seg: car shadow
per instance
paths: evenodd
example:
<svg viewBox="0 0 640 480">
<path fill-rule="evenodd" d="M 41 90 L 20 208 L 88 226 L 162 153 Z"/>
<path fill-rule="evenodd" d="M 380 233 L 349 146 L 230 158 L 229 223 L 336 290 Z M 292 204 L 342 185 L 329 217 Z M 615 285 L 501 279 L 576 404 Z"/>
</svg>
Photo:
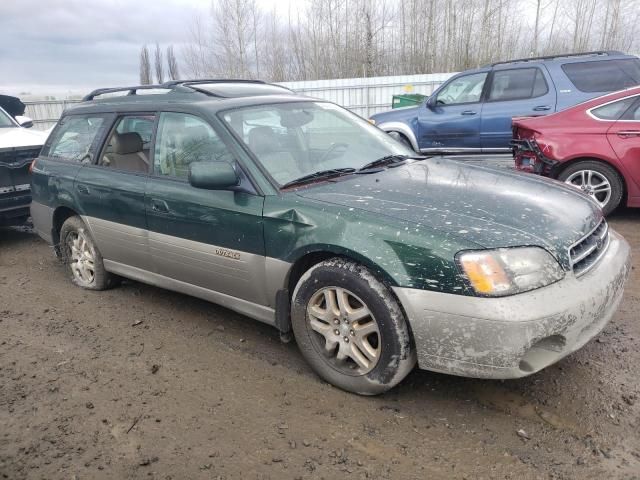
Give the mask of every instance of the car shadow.
<svg viewBox="0 0 640 480">
<path fill-rule="evenodd" d="M 7 227 L 0 227 L 0 248 L 9 246 L 29 240 L 33 240 L 36 236 L 35 232 L 31 225 L 23 225 L 25 226 Z"/>
</svg>

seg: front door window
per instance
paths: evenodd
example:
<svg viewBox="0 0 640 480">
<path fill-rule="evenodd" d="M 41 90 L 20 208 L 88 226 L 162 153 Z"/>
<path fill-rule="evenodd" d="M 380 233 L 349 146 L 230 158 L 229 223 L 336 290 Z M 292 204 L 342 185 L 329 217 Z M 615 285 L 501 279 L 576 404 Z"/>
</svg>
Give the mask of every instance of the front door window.
<svg viewBox="0 0 640 480">
<path fill-rule="evenodd" d="M 443 106 L 446 105 L 455 105 L 469 103 L 476 103 L 480 101 L 487 74 L 488 73 L 485 72 L 458 77 L 445 86 L 438 94 L 436 100 L 437 105 Z"/>
</svg>

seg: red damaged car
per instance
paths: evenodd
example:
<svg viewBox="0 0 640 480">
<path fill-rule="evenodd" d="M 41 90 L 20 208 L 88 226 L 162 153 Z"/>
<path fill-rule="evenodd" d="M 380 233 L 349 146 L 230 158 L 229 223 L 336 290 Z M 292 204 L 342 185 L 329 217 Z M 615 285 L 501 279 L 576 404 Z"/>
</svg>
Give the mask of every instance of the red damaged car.
<svg viewBox="0 0 640 480">
<path fill-rule="evenodd" d="M 634 87 L 597 98 L 548 116 L 541 117 L 517 118 L 513 120 L 513 144 L 515 163 L 517 169 L 555 178 L 582 190 L 600 205 L 605 215 L 610 213 L 621 203 L 634 207 L 640 207 L 640 87 Z"/>
</svg>

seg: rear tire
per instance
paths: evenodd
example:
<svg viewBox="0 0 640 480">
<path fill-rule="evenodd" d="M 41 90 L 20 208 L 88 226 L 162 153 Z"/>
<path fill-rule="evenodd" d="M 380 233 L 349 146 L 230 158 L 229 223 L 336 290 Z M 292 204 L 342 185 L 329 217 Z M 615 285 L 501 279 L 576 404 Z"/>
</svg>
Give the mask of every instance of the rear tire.
<svg viewBox="0 0 640 480">
<path fill-rule="evenodd" d="M 291 312 L 292 325 L 296 341 L 303 355 L 314 371 L 326 381 L 344 390 L 364 395 L 377 395 L 391 389 L 407 376 L 416 363 L 416 356 L 404 315 L 397 302 L 389 290 L 365 267 L 342 258 L 333 258 L 315 265 L 302 276 L 293 292 Z"/>
<path fill-rule="evenodd" d="M 561 172 L 558 176 L 557 179 L 582 190 L 598 203 L 602 208 L 604 215 L 608 215 L 614 211 L 619 205 L 622 199 L 624 191 L 624 184 L 622 179 L 615 169 L 605 163 L 594 160 L 585 160 L 572 164 Z"/>
<path fill-rule="evenodd" d="M 102 257 L 88 229 L 80 217 L 72 216 L 63 223 L 60 233 L 60 246 L 61 258 L 70 273 L 73 283 L 83 288 L 91 290 L 104 290 L 117 285 L 119 278 L 105 270 Z"/>
</svg>

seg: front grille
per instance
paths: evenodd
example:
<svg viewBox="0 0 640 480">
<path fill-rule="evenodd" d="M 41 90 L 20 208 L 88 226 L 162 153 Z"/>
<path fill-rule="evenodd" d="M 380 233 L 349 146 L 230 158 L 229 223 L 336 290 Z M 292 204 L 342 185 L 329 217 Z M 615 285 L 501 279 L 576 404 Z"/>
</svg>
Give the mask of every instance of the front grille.
<svg viewBox="0 0 640 480">
<path fill-rule="evenodd" d="M 571 247 L 569 252 L 572 266 L 575 275 L 579 276 L 584 274 L 594 267 L 604 254 L 609 246 L 609 233 L 608 226 L 604 218 L 596 228 L 573 246 Z"/>
</svg>

